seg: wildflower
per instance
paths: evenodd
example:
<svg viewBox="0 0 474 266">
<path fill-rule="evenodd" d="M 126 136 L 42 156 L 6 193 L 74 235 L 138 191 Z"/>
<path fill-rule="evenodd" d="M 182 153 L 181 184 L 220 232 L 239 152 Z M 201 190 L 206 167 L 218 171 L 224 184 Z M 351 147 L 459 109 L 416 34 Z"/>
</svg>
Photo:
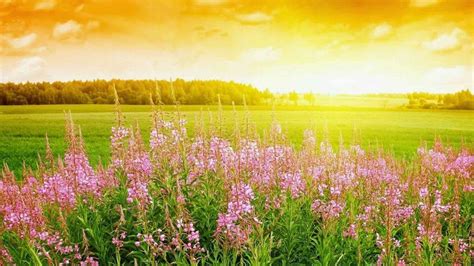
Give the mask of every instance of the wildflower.
<svg viewBox="0 0 474 266">
<path fill-rule="evenodd" d="M 339 217 L 339 216 L 342 212 L 344 208 L 344 204 L 342 204 L 334 200 L 330 200 L 330 201 L 326 203 L 318 199 L 313 202 L 312 206 L 313 212 L 322 216 L 324 220 L 327 220 Z"/>
<path fill-rule="evenodd" d="M 422 198 L 425 198 L 428 194 L 428 190 L 425 186 L 424 188 L 421 188 L 419 192 L 419 196 Z"/>
<path fill-rule="evenodd" d="M 357 238 L 356 224 L 355 226 L 355 224 L 351 224 L 348 229 L 344 231 L 343 236 L 346 237 L 355 238 L 353 239 Z"/>
<path fill-rule="evenodd" d="M 183 227 L 183 220 L 182 219 L 178 219 L 177 222 L 177 227 L 178 229 Z"/>
<path fill-rule="evenodd" d="M 227 213 L 221 213 L 218 215 L 216 235 L 221 235 L 231 246 L 238 247 L 246 244 L 249 238 L 252 228 L 255 223 L 253 212 L 253 206 L 250 204 L 254 197 L 253 190 L 247 184 L 241 183 L 231 187 L 230 196 L 230 200 L 228 203 Z"/>
<path fill-rule="evenodd" d="M 122 168 L 123 166 L 124 159 L 125 153 L 125 146 L 126 140 L 130 133 L 130 131 L 126 128 L 120 126 L 118 127 L 112 127 L 111 143 L 112 159 L 112 164 L 114 168 Z"/>
<path fill-rule="evenodd" d="M 71 209 L 75 206 L 76 202 L 76 193 L 71 182 L 62 176 L 62 175 L 57 174 L 45 178 L 43 185 L 39 189 L 39 194 L 43 197 L 45 201 L 58 204 L 61 208 L 66 209 Z"/>
<path fill-rule="evenodd" d="M 469 250 L 469 244 L 463 239 L 457 239 L 457 241 L 453 239 L 449 239 L 448 242 L 450 244 L 454 246 L 454 245 L 458 245 L 459 251 L 459 252 L 464 253 Z"/>
<path fill-rule="evenodd" d="M 99 266 L 98 260 L 97 262 L 93 257 L 86 257 L 86 259 L 80 262 L 80 266 Z"/>
<path fill-rule="evenodd" d="M 401 247 L 401 245 L 400 240 L 393 238 L 392 241 L 393 239 L 393 243 L 394 247 Z"/>
<path fill-rule="evenodd" d="M 406 264 L 404 260 L 403 259 L 400 259 L 399 261 L 398 259 L 397 266 L 406 266 Z"/>
<path fill-rule="evenodd" d="M 0 217 L 3 217 L 3 224 L 6 229 L 16 232 L 22 237 L 29 237 L 34 238 L 38 236 L 38 232 L 42 231 L 46 224 L 46 218 L 43 213 L 41 198 L 36 196 L 37 185 L 36 181 L 30 179 L 22 186 L 18 185 L 12 177 L 8 177 L 0 181 Z"/>
<path fill-rule="evenodd" d="M 417 243 L 424 241 L 422 240 L 426 240 L 431 244 L 440 242 L 442 237 L 437 227 L 432 225 L 428 227 L 426 227 L 422 224 L 418 224 L 417 228 L 418 232 Z"/>
<path fill-rule="evenodd" d="M 123 241 L 118 238 L 114 237 L 113 239 L 112 237 L 112 244 L 116 246 L 118 248 L 124 247 L 123 246 Z"/>
<path fill-rule="evenodd" d="M 127 202 L 132 203 L 135 199 L 142 206 L 146 206 L 151 200 L 151 198 L 148 193 L 148 185 L 146 182 L 138 180 L 132 180 L 130 183 L 129 187 L 127 190 L 128 193 Z"/>
<path fill-rule="evenodd" d="M 283 190 L 288 190 L 291 194 L 292 198 L 297 198 L 303 193 L 304 193 L 305 188 L 305 184 L 302 178 L 301 177 L 301 173 L 297 172 L 298 173 L 287 173 L 282 176 L 281 186 Z"/>
<path fill-rule="evenodd" d="M 72 184 L 76 193 L 83 195 L 89 194 L 98 197 L 101 195 L 101 191 L 100 182 L 98 177 L 95 173 L 88 160 L 85 154 L 84 150 L 71 148 L 64 158 L 65 167 L 63 175 L 67 179 L 72 181 Z"/>
<path fill-rule="evenodd" d="M 167 140 L 167 136 L 161 133 L 157 133 L 159 132 L 155 129 L 151 131 L 150 140 L 150 147 L 153 149 L 157 149 L 161 147 L 165 144 Z"/>
<path fill-rule="evenodd" d="M 11 264 L 13 264 L 13 258 L 9 252 L 6 248 L 0 246 L 0 258 L 1 256 L 0 263 L 3 261 L 1 260 L 2 258 L 4 262 Z"/>
</svg>

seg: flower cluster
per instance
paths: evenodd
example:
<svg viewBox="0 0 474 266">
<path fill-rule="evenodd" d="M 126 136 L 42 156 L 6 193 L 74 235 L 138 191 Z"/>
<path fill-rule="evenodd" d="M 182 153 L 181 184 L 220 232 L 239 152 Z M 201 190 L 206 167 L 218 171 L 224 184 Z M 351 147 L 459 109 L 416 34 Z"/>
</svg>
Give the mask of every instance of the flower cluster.
<svg viewBox="0 0 474 266">
<path fill-rule="evenodd" d="M 229 245 L 235 247 L 242 247 L 247 243 L 253 227 L 258 221 L 257 217 L 253 214 L 254 209 L 251 202 L 254 198 L 254 194 L 249 185 L 242 183 L 231 186 L 229 203 L 227 205 L 227 213 L 220 213 L 217 222 L 216 235 L 222 236 Z"/>
<path fill-rule="evenodd" d="M 297 198 L 302 194 L 305 192 L 305 186 L 306 188 L 305 181 L 302 179 L 300 171 L 296 173 L 287 173 L 282 176 L 281 187 L 284 190 L 289 191 L 291 195 L 293 198 Z"/>
</svg>

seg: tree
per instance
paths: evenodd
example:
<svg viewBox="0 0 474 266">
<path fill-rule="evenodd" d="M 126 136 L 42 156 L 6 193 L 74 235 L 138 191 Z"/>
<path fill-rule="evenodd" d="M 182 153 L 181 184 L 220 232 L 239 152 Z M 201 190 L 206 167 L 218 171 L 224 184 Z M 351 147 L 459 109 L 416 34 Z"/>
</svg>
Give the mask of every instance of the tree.
<svg viewBox="0 0 474 266">
<path fill-rule="evenodd" d="M 173 81 L 157 80 L 121 80 L 115 79 L 110 81 L 103 80 L 56 82 L 50 83 L 46 82 L 36 83 L 0 83 L 0 104 L 4 105 L 15 104 L 77 104 L 92 103 L 101 104 L 114 102 L 114 93 L 111 86 L 114 84 L 121 103 L 126 104 L 148 104 L 150 96 L 154 97 L 155 103 L 173 104 L 177 101 L 181 104 L 217 104 L 217 94 L 220 94 L 223 104 L 242 104 L 243 94 L 247 99 L 247 104 L 252 105 L 261 104 L 273 96 L 267 89 L 264 93 L 251 85 L 233 82 L 227 82 L 215 80 L 199 80 L 187 81 L 179 79 Z"/>
<path fill-rule="evenodd" d="M 293 91 L 289 93 L 288 96 L 289 100 L 293 102 L 295 106 L 298 104 L 298 94 L 294 91 Z"/>
</svg>

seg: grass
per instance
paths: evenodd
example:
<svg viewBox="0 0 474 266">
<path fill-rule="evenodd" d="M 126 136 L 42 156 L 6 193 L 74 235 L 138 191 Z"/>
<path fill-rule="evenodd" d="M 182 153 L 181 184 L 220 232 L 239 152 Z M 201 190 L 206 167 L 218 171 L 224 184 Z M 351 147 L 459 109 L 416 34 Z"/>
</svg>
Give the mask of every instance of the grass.
<svg viewBox="0 0 474 266">
<path fill-rule="evenodd" d="M 422 141 L 432 143 L 436 136 L 441 136 L 442 140 L 458 148 L 464 142 L 470 145 L 474 140 L 474 111 L 436 110 L 408 110 L 379 107 L 384 103 L 371 101 L 365 106 L 360 102 L 364 99 L 360 97 L 357 107 L 345 106 L 347 99 L 341 101 L 338 107 L 322 106 L 317 107 L 301 106 L 293 106 L 275 107 L 274 111 L 269 106 L 250 106 L 249 111 L 250 122 L 261 135 L 267 130 L 274 116 L 279 121 L 293 145 L 300 145 L 304 129 L 311 128 L 316 129 L 320 137 L 327 131 L 331 143 L 338 143 L 341 137 L 347 142 L 351 142 L 355 131 L 362 141 L 362 147 L 382 147 L 399 158 L 412 156 Z M 110 129 L 114 122 L 114 107 L 110 105 L 51 105 L 47 106 L 0 106 L 0 160 L 6 163 L 19 174 L 24 160 L 27 165 L 35 165 L 38 153 L 43 154 L 45 149 L 45 136 L 47 132 L 53 151 L 56 155 L 63 154 L 65 148 L 64 137 L 64 111 L 71 111 L 75 123 L 80 126 L 85 140 L 86 149 L 92 163 L 96 164 L 109 158 Z M 189 133 L 194 133 L 195 121 L 202 119 L 206 123 L 216 123 L 217 118 L 216 113 L 216 106 L 180 106 L 181 113 L 188 121 Z M 137 122 L 143 130 L 143 137 L 147 142 L 150 125 L 151 113 L 151 106 L 122 106 L 127 124 L 131 125 Z M 245 114 L 242 107 L 237 108 L 238 112 L 234 113 L 231 106 L 224 106 L 222 118 L 224 131 L 230 135 L 236 122 L 243 124 Z M 175 110 L 175 106 L 167 106 L 163 109 L 170 112 Z"/>
</svg>

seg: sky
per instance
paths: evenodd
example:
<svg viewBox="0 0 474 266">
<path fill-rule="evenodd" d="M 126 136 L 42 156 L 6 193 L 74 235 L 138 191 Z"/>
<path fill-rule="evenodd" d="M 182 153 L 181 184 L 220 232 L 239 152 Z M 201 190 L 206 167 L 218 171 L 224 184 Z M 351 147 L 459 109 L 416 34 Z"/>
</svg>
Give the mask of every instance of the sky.
<svg viewBox="0 0 474 266">
<path fill-rule="evenodd" d="M 0 0 L 0 82 L 7 82 L 108 79 L 210 79 L 233 80 L 276 92 L 292 91 L 322 93 L 401 93 L 410 91 L 451 92 L 463 89 L 473 89 L 474 41 L 474 0 L 263 0 L 8 0 Z"/>
</svg>

